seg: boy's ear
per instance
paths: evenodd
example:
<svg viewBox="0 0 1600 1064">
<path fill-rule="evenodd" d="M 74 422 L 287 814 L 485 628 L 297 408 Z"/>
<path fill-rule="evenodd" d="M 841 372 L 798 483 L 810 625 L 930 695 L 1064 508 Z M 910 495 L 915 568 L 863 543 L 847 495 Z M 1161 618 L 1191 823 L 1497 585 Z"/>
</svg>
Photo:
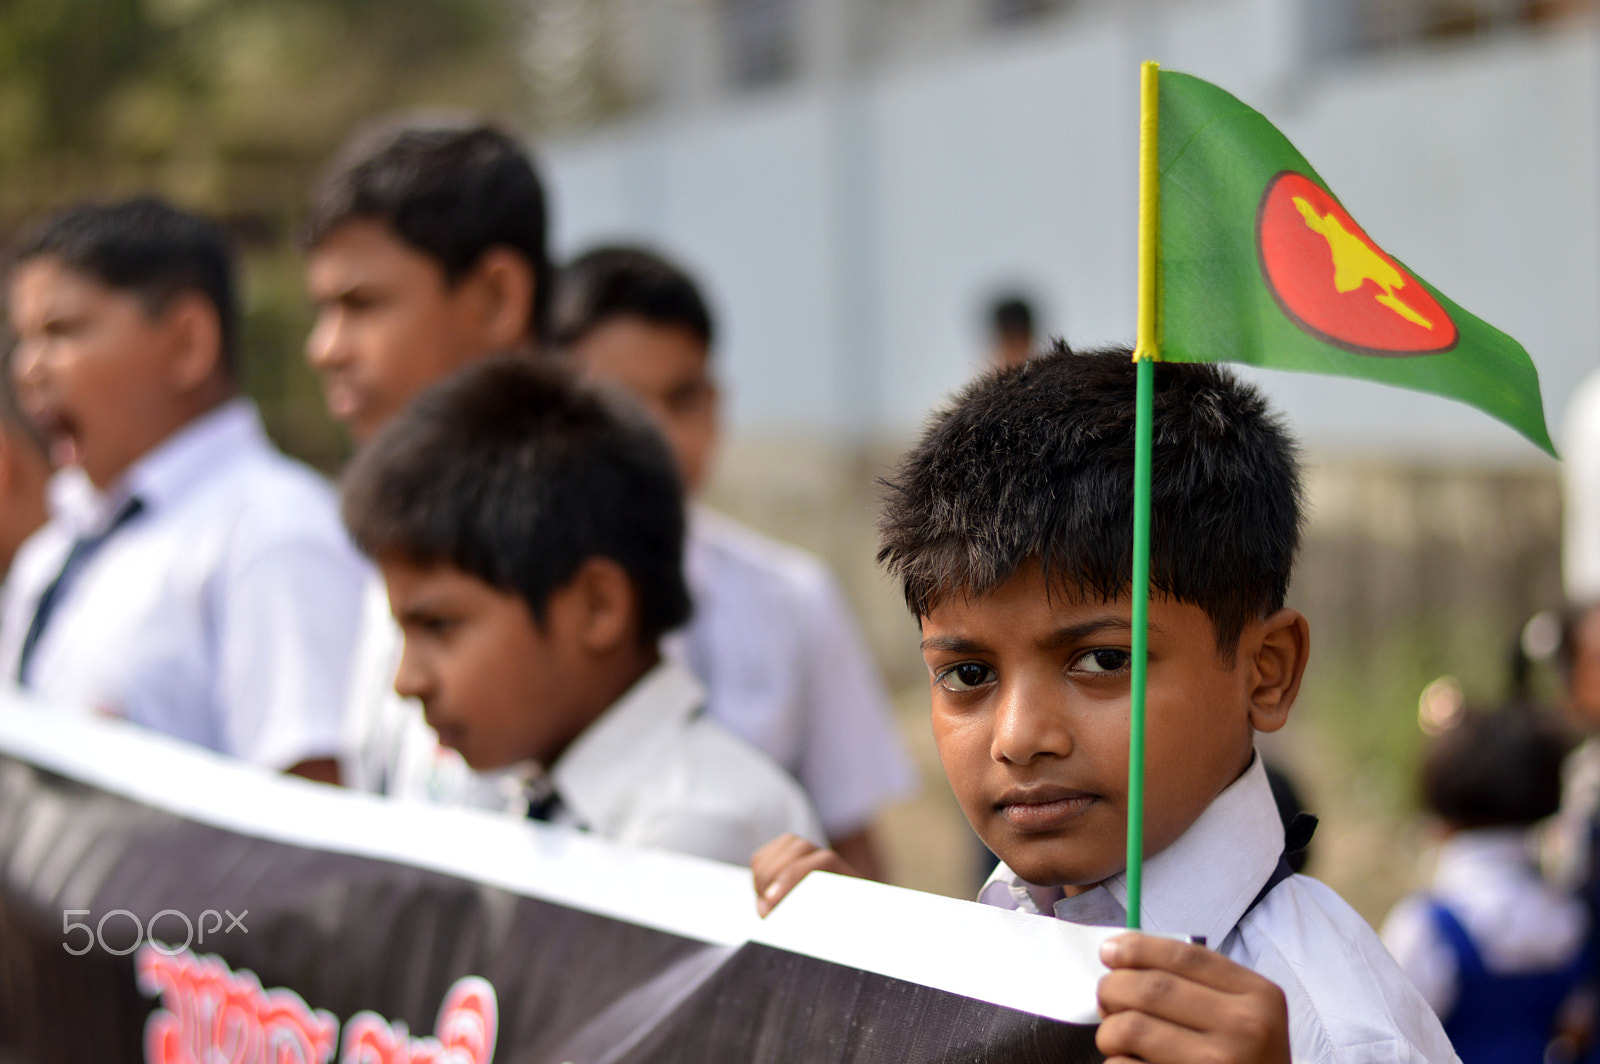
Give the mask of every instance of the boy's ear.
<svg viewBox="0 0 1600 1064">
<path fill-rule="evenodd" d="M 492 351 L 508 350 L 520 346 L 529 339 L 537 280 L 531 265 L 521 253 L 507 247 L 494 247 L 484 252 L 472 270 L 460 283 L 475 288 L 475 312 L 483 346 Z"/>
<path fill-rule="evenodd" d="M 170 341 L 171 358 L 168 364 L 169 382 L 180 392 L 191 392 L 203 385 L 217 373 L 221 363 L 221 324 L 216 308 L 206 297 L 196 292 L 182 292 L 174 296 L 160 316 Z"/>
<path fill-rule="evenodd" d="M 585 650 L 598 654 L 608 653 L 624 643 L 635 639 L 639 612 L 637 593 L 632 580 L 622 566 L 610 558 L 595 556 L 584 561 L 570 584 L 575 594 L 580 639 Z"/>
<path fill-rule="evenodd" d="M 1247 663 L 1251 683 L 1249 713 L 1251 723 L 1256 730 L 1267 732 L 1277 731 L 1285 724 L 1300 687 L 1309 655 L 1309 625 L 1302 613 L 1290 608 L 1282 608 L 1256 623 L 1247 636 L 1248 643 L 1240 647 L 1252 657 Z"/>
</svg>

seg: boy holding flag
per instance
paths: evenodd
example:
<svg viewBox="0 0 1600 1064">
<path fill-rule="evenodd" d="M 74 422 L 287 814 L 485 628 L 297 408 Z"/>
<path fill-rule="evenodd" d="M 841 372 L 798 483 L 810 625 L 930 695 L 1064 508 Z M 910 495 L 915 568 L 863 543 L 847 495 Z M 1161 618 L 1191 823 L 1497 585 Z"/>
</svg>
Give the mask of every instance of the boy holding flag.
<svg viewBox="0 0 1600 1064">
<path fill-rule="evenodd" d="M 1151 1061 L 1450 1061 L 1455 1057 L 1436 1019 L 1363 919 L 1323 884 L 1287 873 L 1285 836 L 1252 738 L 1286 723 L 1309 653 L 1309 625 L 1284 603 L 1301 524 L 1301 493 L 1293 443 L 1256 391 L 1212 365 L 1162 364 L 1154 377 L 1155 489 L 1152 506 L 1148 659 L 1149 759 L 1142 897 L 1131 902 L 1123 842 L 1133 800 L 1127 770 L 1133 650 L 1133 600 L 1126 580 L 1131 552 L 1135 368 L 1126 349 L 1077 354 L 1062 346 L 1024 366 L 977 381 L 933 423 L 890 481 L 878 557 L 899 580 L 920 626 L 930 682 L 934 734 L 950 784 L 975 830 L 1003 862 L 979 895 L 984 903 L 1086 924 L 1123 924 L 1134 907 L 1143 928 L 1161 935 L 1204 936 L 1207 947 L 1167 937 L 1130 935 L 1106 943 L 1097 1044 L 1104 1054 Z M 766 912 L 809 870 L 850 871 L 834 855 L 788 836 L 759 851 L 751 867 Z"/>
</svg>

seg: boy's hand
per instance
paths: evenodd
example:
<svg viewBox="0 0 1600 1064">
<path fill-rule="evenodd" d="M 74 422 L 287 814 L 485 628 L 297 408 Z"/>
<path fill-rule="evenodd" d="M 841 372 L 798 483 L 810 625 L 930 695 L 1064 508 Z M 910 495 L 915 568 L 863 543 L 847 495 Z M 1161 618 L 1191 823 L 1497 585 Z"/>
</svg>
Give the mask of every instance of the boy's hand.
<svg viewBox="0 0 1600 1064">
<path fill-rule="evenodd" d="M 1101 961 L 1113 970 L 1100 981 L 1097 1001 L 1104 1017 L 1097 1034 L 1097 1046 L 1112 1064 L 1135 1059 L 1154 1064 L 1187 1064 L 1201 1060 L 1210 1064 L 1288 1064 L 1290 1057 L 1286 1000 L 1278 985 L 1211 950 L 1180 941 L 1132 933 L 1108 940 L 1101 947 Z"/>
<path fill-rule="evenodd" d="M 821 870 L 859 877 L 859 873 L 836 853 L 818 846 L 796 835 L 784 834 L 763 845 L 752 857 L 751 866 L 757 897 L 758 914 L 763 918 L 811 871 Z"/>
</svg>

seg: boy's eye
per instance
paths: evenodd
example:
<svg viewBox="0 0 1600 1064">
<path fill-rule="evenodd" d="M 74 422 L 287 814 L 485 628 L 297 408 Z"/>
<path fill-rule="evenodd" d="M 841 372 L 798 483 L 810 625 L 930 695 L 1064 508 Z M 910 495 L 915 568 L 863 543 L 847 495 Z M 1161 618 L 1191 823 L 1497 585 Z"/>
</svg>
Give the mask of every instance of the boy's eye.
<svg viewBox="0 0 1600 1064">
<path fill-rule="evenodd" d="M 1076 671 L 1094 674 L 1105 674 L 1121 672 L 1129 668 L 1131 661 L 1131 653 L 1125 650 L 1110 648 L 1100 648 L 1085 652 L 1073 662 L 1073 667 Z"/>
<path fill-rule="evenodd" d="M 939 672 L 935 678 L 937 684 L 952 692 L 962 692 L 969 691 L 992 681 L 995 676 L 994 670 L 988 666 L 977 662 L 963 662 L 949 667 Z"/>
<path fill-rule="evenodd" d="M 433 636 L 442 636 L 447 634 L 455 628 L 457 623 L 456 618 L 434 615 L 414 617 L 413 623 L 423 632 Z"/>
</svg>

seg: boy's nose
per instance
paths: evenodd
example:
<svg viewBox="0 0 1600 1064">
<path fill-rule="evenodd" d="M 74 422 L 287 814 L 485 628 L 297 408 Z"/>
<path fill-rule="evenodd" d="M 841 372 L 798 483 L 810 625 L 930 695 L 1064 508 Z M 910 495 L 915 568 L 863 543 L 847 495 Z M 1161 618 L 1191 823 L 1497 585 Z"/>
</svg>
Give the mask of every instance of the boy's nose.
<svg viewBox="0 0 1600 1064">
<path fill-rule="evenodd" d="M 305 349 L 305 356 L 309 365 L 319 371 L 330 369 L 346 361 L 346 344 L 345 330 L 341 327 L 340 316 L 336 314 L 324 313 L 318 315 L 307 338 Z"/>
<path fill-rule="evenodd" d="M 392 682 L 396 694 L 403 698 L 414 698 L 424 701 L 432 692 L 431 674 L 417 658 L 416 654 L 408 648 L 404 648 Z"/>
<path fill-rule="evenodd" d="M 1004 686 L 998 695 L 993 720 L 991 755 L 995 761 L 1023 765 L 1041 757 L 1066 757 L 1072 752 L 1073 742 L 1066 716 L 1047 693 L 1019 683 Z"/>
<path fill-rule="evenodd" d="M 37 385 L 42 377 L 44 361 L 42 344 L 36 341 L 19 339 L 12 351 L 8 368 L 13 381 L 19 389 L 26 389 Z"/>
</svg>

